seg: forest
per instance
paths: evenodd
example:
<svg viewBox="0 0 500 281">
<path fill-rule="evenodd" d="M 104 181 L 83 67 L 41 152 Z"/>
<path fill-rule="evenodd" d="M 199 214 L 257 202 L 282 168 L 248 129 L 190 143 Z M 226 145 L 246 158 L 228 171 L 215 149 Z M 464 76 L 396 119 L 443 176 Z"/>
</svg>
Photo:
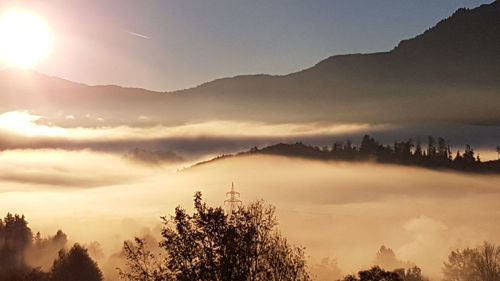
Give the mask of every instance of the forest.
<svg viewBox="0 0 500 281">
<path fill-rule="evenodd" d="M 354 145 L 352 141 L 348 140 L 344 142 L 335 142 L 330 147 L 326 146 L 321 147 L 309 145 L 299 142 L 292 144 L 281 143 L 274 145 L 261 148 L 253 147 L 249 151 L 236 154 L 237 155 L 222 155 L 214 159 L 197 164 L 204 164 L 212 161 L 236 156 L 266 154 L 267 155 L 277 155 L 289 157 L 297 157 L 310 159 L 323 160 L 356 161 L 374 161 L 379 163 L 383 163 L 422 167 L 434 169 L 446 169 L 478 173 L 500 173 L 500 145 L 495 148 L 498 155 L 498 160 L 482 161 L 479 154 L 477 154 L 472 146 L 467 144 L 462 151 L 458 150 L 454 153 L 448 141 L 441 137 L 436 138 L 432 136 L 428 136 L 426 148 L 422 145 L 420 139 L 414 141 L 410 139 L 406 141 L 397 141 L 392 145 L 384 145 L 368 135 L 365 135 L 358 146 Z"/>
<path fill-rule="evenodd" d="M 123 247 L 119 255 L 122 259 L 120 266 L 115 269 L 119 280 L 134 281 L 187 280 L 211 280 L 215 281 L 232 280 L 268 280 L 272 281 L 285 280 L 296 281 L 319 280 L 315 267 L 309 265 L 305 247 L 291 244 L 281 233 L 277 227 L 278 223 L 275 213 L 275 207 L 261 200 L 249 204 L 231 212 L 226 211 L 221 207 L 210 207 L 203 201 L 201 193 L 197 192 L 194 197 L 194 210 L 192 214 L 178 206 L 172 216 L 162 217 L 161 241 L 157 242 L 147 237 L 138 237 L 123 242 Z M 0 223 L 0 280 L 11 281 L 97 281 L 106 280 L 97 262 L 91 257 L 94 245 L 83 246 L 77 243 L 69 246 L 68 237 L 60 230 L 53 236 L 42 238 L 40 233 L 33 234 L 24 216 L 8 214 Z M 457 249 L 450 252 L 442 267 L 443 281 L 500 281 L 500 246 L 485 242 L 474 248 Z M 417 265 L 409 261 L 404 262 L 398 259 L 392 249 L 382 246 L 375 256 L 374 265 L 355 274 L 340 275 L 339 271 L 326 273 L 320 280 L 363 281 L 424 281 L 429 280 Z M 41 264 L 42 260 L 52 262 L 50 268 L 46 269 L 36 265 Z"/>
</svg>

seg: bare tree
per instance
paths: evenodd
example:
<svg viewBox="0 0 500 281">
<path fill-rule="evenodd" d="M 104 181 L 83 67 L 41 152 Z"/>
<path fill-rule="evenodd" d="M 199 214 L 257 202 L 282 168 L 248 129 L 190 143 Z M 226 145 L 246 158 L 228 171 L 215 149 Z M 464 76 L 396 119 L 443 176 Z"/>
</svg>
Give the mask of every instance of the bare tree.
<svg viewBox="0 0 500 281">
<path fill-rule="evenodd" d="M 455 250 L 451 252 L 448 258 L 448 262 L 444 262 L 443 272 L 445 281 L 496 281 L 500 280 L 500 247 L 491 244 L 485 241 L 482 246 L 472 249 Z"/>
<path fill-rule="evenodd" d="M 174 280 L 172 275 L 162 262 L 161 258 L 157 256 L 149 250 L 145 239 L 135 238 L 134 241 L 128 241 L 124 242 L 123 253 L 126 259 L 126 270 L 118 269 L 120 278 L 129 281 L 165 281 Z"/>
<path fill-rule="evenodd" d="M 485 241 L 481 246 L 477 248 L 476 253 L 475 263 L 475 267 L 477 274 L 482 281 L 496 281 L 500 280 L 500 248 Z"/>
</svg>

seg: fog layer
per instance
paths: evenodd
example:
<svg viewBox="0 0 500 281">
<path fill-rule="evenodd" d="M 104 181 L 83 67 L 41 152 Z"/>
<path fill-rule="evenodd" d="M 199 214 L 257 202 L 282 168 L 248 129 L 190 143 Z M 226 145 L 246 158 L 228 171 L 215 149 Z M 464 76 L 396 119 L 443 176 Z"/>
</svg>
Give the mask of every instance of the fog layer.
<svg viewBox="0 0 500 281">
<path fill-rule="evenodd" d="M 71 240 L 86 243 L 96 240 L 101 243 L 105 254 L 103 260 L 118 250 L 124 240 L 141 233 L 145 227 L 157 227 L 160 216 L 172 214 L 175 206 L 180 205 L 190 208 L 193 192 L 200 190 L 210 205 L 221 205 L 233 180 L 245 203 L 262 198 L 276 206 L 281 229 L 293 242 L 305 246 L 312 259 L 317 261 L 325 257 L 336 258 L 343 273 L 349 273 L 372 264 L 376 252 L 381 245 L 391 246 L 401 259 L 416 263 L 431 277 L 439 277 L 441 264 L 451 249 L 475 244 L 483 240 L 499 243 L 500 226 L 496 223 L 500 218 L 500 177 L 440 172 L 423 169 L 366 163 L 330 163 L 266 156 L 233 158 L 194 168 L 177 171 L 178 166 L 159 166 L 153 167 L 134 164 L 118 156 L 87 151 L 37 150 L 16 150 L 1 152 L 0 213 L 13 212 L 26 214 L 34 231 L 53 234 L 58 229 L 63 229 Z"/>
</svg>

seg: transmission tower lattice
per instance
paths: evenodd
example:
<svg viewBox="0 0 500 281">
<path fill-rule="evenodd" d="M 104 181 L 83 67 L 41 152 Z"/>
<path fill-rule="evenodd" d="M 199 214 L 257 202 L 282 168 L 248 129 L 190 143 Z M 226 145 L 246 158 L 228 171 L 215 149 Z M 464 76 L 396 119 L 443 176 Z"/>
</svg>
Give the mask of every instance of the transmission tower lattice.
<svg viewBox="0 0 500 281">
<path fill-rule="evenodd" d="M 234 183 L 232 183 L 231 186 L 231 191 L 226 193 L 226 196 L 230 196 L 229 199 L 226 200 L 225 199 L 224 204 L 229 204 L 230 212 L 231 213 L 232 213 L 237 210 L 238 205 L 242 205 L 242 201 L 237 198 L 240 196 L 240 193 L 234 190 Z"/>
</svg>

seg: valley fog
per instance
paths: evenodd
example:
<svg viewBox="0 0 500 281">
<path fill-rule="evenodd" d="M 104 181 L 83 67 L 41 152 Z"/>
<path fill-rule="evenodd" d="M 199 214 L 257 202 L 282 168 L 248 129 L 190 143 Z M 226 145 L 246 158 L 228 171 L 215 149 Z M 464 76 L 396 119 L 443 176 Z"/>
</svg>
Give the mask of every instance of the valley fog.
<svg viewBox="0 0 500 281">
<path fill-rule="evenodd" d="M 262 199 L 276 206 L 280 230 L 292 243 L 304 245 L 313 265 L 325 258 L 336 259 L 343 274 L 349 274 L 373 264 L 376 252 L 383 245 L 392 248 L 400 259 L 421 266 L 424 274 L 435 280 L 440 279 L 442 263 L 452 249 L 478 245 L 484 240 L 500 243 L 500 207 L 500 177 L 449 172 L 371 163 L 324 162 L 271 156 L 251 156 L 225 159 L 183 170 L 190 163 L 181 163 L 176 165 L 148 166 L 129 161 L 120 156 L 87 150 L 75 151 L 36 149 L 32 150 L 9 150 L 0 153 L 0 213 L 18 213 L 26 216 L 34 233 L 38 231 L 47 236 L 61 229 L 67 234 L 70 241 L 85 244 L 97 241 L 101 244 L 103 255 L 97 258 L 99 264 L 106 264 L 110 256 L 119 251 L 124 240 L 147 233 L 160 236 L 160 216 L 173 214 L 174 208 L 179 205 L 191 210 L 194 191 L 200 191 L 209 205 L 217 206 L 222 204 L 233 181 L 244 203 Z M 104 272 L 111 270 L 105 267 Z"/>
</svg>

